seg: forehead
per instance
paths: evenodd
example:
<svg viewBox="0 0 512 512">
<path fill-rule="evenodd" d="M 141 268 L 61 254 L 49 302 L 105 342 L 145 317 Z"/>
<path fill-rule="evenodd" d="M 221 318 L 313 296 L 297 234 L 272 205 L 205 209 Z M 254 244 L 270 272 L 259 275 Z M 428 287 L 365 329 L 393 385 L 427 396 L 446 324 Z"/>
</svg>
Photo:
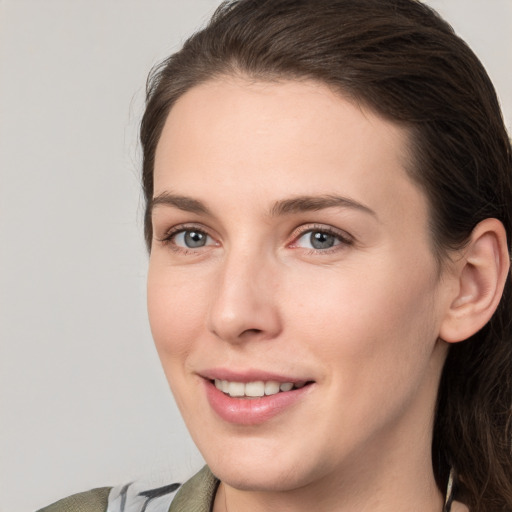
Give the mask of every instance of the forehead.
<svg viewBox="0 0 512 512">
<path fill-rule="evenodd" d="M 178 188 L 181 194 L 211 196 L 214 191 L 222 192 L 222 186 L 228 186 L 239 197 L 278 199 L 270 196 L 336 193 L 372 204 L 371 208 L 389 208 L 390 201 L 396 202 L 397 195 L 414 195 L 424 204 L 423 195 L 406 173 L 408 157 L 408 134 L 405 129 L 356 104 L 322 84 L 312 81 L 255 82 L 239 78 L 223 78 L 207 82 L 191 89 L 176 102 L 167 119 L 155 155 L 155 195 Z M 404 214 L 404 208 L 394 205 Z"/>
<path fill-rule="evenodd" d="M 396 146 L 397 152 L 406 148 L 408 136 L 406 129 L 379 116 L 376 112 L 357 103 L 341 93 L 320 82 L 311 80 L 284 80 L 267 82 L 227 76 L 211 80 L 194 87 L 178 98 L 167 118 L 159 143 L 160 148 L 169 136 L 177 137 L 176 128 L 188 137 L 192 132 L 202 135 L 214 126 L 218 136 L 225 134 L 231 137 L 230 129 L 236 130 L 249 128 L 254 136 L 268 134 L 272 137 L 278 133 L 282 137 L 304 136 L 313 141 L 323 136 L 323 132 L 335 129 L 339 131 L 338 143 L 358 139 L 363 144 L 365 135 L 375 138 L 376 142 L 385 137 L 387 146 L 391 143 Z M 351 135 L 341 128 L 343 124 L 351 126 Z"/>
</svg>

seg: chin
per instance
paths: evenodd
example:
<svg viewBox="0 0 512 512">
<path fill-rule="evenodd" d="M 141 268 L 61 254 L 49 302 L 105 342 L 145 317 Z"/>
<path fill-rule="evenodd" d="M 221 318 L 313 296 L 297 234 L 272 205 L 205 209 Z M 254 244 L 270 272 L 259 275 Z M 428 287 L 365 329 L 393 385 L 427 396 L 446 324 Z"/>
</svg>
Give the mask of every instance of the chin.
<svg viewBox="0 0 512 512">
<path fill-rule="evenodd" d="M 284 468 L 276 464 L 269 470 L 268 466 L 262 467 L 248 468 L 246 465 L 240 466 L 236 464 L 227 465 L 214 463 L 209 465 L 213 473 L 224 483 L 231 487 L 242 491 L 265 492 L 283 492 L 293 490 L 308 484 L 309 479 L 295 466 L 292 468 Z"/>
<path fill-rule="evenodd" d="M 274 440 L 265 440 L 247 437 L 242 442 L 232 444 L 219 442 L 212 450 L 212 444 L 208 444 L 208 449 L 202 451 L 203 456 L 214 475 L 220 480 L 232 488 L 245 491 L 266 492 L 281 492 L 290 491 L 310 484 L 320 477 L 322 472 L 326 469 L 322 463 L 317 463 L 312 459 L 310 450 L 298 449 L 293 443 L 287 447 L 284 439 Z"/>
</svg>

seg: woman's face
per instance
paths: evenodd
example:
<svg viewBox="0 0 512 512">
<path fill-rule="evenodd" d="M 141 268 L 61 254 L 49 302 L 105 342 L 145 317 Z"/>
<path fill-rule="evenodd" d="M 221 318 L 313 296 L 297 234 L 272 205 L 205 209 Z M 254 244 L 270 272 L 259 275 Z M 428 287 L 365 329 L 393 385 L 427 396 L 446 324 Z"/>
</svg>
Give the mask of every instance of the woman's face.
<svg viewBox="0 0 512 512">
<path fill-rule="evenodd" d="M 437 387 L 445 351 L 437 336 L 448 301 L 447 285 L 441 278 L 430 248 L 426 198 L 406 174 L 406 135 L 400 128 L 314 82 L 259 83 L 226 78 L 199 85 L 180 98 L 169 114 L 156 153 L 154 198 L 152 209 L 154 235 L 149 266 L 148 299 L 151 326 L 159 356 L 181 412 L 194 439 L 213 471 L 224 481 L 238 488 L 277 490 L 292 489 L 359 470 L 367 474 L 411 457 L 421 457 L 429 464 L 431 427 Z"/>
</svg>

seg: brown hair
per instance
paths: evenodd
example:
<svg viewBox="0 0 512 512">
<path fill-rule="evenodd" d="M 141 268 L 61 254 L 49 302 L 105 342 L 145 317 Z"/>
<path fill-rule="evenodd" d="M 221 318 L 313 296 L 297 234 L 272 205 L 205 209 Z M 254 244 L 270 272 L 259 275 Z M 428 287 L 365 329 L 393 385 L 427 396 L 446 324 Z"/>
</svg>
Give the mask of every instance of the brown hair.
<svg viewBox="0 0 512 512">
<path fill-rule="evenodd" d="M 434 11 L 416 0 L 239 0 L 221 4 L 208 25 L 189 39 L 180 51 L 170 57 L 155 70 L 148 81 L 146 111 L 141 124 L 141 139 L 143 150 L 143 184 L 147 206 L 153 196 L 153 168 L 155 151 L 166 118 L 175 101 L 190 88 L 218 76 L 240 74 L 264 80 L 289 79 L 313 79 L 329 85 L 358 103 L 366 105 L 384 117 L 409 128 L 414 163 L 409 170 L 411 176 L 424 190 L 429 200 L 433 250 L 441 263 L 447 249 L 464 246 L 477 222 L 492 217 L 499 219 L 505 227 L 509 244 L 512 238 L 512 153 L 494 89 L 482 65 L 470 49 Z M 435 475 L 440 488 L 444 490 L 449 467 L 453 467 L 457 481 L 456 498 L 466 503 L 473 512 L 512 511 L 512 287 L 509 273 L 501 303 L 491 321 L 471 338 L 451 348 L 444 368 L 439 390 L 432 449 Z M 150 211 L 146 209 L 145 226 L 146 242 L 150 248 L 152 234 Z"/>
</svg>

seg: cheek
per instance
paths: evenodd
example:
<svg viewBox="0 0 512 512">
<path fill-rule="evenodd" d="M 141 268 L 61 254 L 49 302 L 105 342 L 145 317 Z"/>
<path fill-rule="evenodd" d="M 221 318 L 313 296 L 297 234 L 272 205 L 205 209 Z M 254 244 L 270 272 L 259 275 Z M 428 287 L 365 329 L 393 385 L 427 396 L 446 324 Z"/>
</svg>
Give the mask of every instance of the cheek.
<svg viewBox="0 0 512 512">
<path fill-rule="evenodd" d="M 170 358 L 180 359 L 189 352 L 200 331 L 204 327 L 206 291 L 201 279 L 195 279 L 183 272 L 163 268 L 150 264 L 148 278 L 148 286 L 147 295 L 149 320 L 154 341 L 163 364 Z"/>
<path fill-rule="evenodd" d="M 301 318 L 303 332 L 308 333 L 307 337 L 317 340 L 312 347 L 312 352 L 326 361 L 339 361 L 340 366 L 348 366 L 342 373 L 364 374 L 366 368 L 373 368 L 367 373 L 391 373 L 400 369 L 400 362 L 408 361 L 408 366 L 424 364 L 427 353 L 435 342 L 437 325 L 434 308 L 435 280 L 425 272 L 405 272 L 396 266 L 391 265 L 373 266 L 362 272 L 360 268 L 339 275 L 334 272 L 319 279 L 311 279 L 307 295 L 301 301 L 295 318 Z"/>
<path fill-rule="evenodd" d="M 187 362 L 191 353 L 201 337 L 205 316 L 201 298 L 205 295 L 203 287 L 199 286 L 200 280 L 185 278 L 182 272 L 170 269 L 164 265 L 160 266 L 152 265 L 150 261 L 147 295 L 149 320 L 154 341 L 161 364 L 178 407 L 186 420 L 192 412 L 191 408 L 186 406 L 190 396 L 199 390 L 192 392 L 187 368 Z"/>
<path fill-rule="evenodd" d="M 325 371 L 323 382 L 332 392 L 330 401 L 318 404 L 319 410 L 317 414 L 332 418 L 332 424 L 344 424 L 355 435 L 366 428 L 370 430 L 398 418 L 414 399 L 419 389 L 426 385 L 430 390 L 435 383 L 436 373 L 432 372 L 430 363 L 436 340 L 436 319 L 433 307 L 434 281 L 422 276 L 402 275 L 403 279 L 393 278 L 390 267 L 387 273 L 367 273 L 364 278 L 349 278 L 346 274 L 342 280 L 331 279 L 323 283 L 317 281 L 311 291 L 311 300 L 304 304 L 302 331 L 305 340 L 312 340 L 307 357 L 315 361 L 320 361 Z"/>
</svg>

